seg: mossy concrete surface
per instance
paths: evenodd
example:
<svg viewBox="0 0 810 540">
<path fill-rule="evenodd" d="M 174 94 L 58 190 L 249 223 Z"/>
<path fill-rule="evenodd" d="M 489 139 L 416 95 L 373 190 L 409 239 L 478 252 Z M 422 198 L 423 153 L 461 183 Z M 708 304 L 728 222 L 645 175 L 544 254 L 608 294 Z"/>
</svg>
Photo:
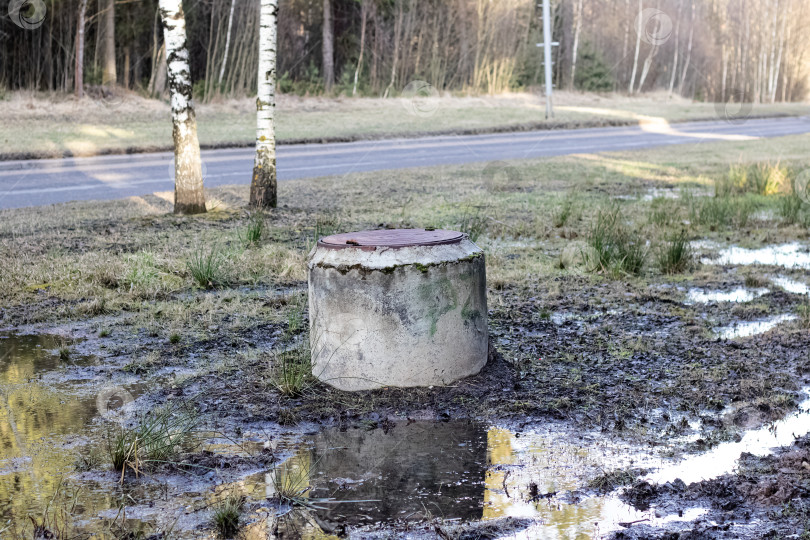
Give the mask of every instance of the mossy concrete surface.
<svg viewBox="0 0 810 540">
<path fill-rule="evenodd" d="M 313 252 L 308 263 L 309 277 L 310 331 L 313 376 L 341 390 L 366 390 L 388 386 L 402 387 L 444 385 L 479 372 L 487 360 L 488 346 L 485 261 L 481 249 L 465 237 L 459 243 L 428 246 L 413 246 L 394 249 L 381 247 L 369 252 L 358 248 L 332 249 L 318 246 Z"/>
</svg>

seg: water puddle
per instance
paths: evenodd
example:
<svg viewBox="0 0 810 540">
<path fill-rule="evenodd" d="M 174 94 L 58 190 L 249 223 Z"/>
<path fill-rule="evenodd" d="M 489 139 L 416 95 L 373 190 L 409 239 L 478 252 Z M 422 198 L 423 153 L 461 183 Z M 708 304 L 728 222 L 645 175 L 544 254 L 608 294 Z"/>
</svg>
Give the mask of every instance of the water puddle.
<svg viewBox="0 0 810 540">
<path fill-rule="evenodd" d="M 782 314 L 780 315 L 753 321 L 740 321 L 728 326 L 718 328 L 714 330 L 715 334 L 722 339 L 731 339 L 749 337 L 765 333 L 783 323 L 792 321 L 798 318 L 795 314 Z"/>
<path fill-rule="evenodd" d="M 720 250 L 718 258 L 705 257 L 700 260 L 704 264 L 737 265 L 765 265 L 778 266 L 786 268 L 797 268 L 810 269 L 810 252 L 806 247 L 796 242 L 775 246 L 770 246 L 758 249 L 747 249 L 734 246 Z"/>
<path fill-rule="evenodd" d="M 0 334 L 0 524 L 9 521 L 21 524 L 30 516 L 41 516 L 55 494 L 62 489 L 61 478 L 75 470 L 77 450 L 90 442 L 90 427 L 99 414 L 99 387 L 93 383 L 94 391 L 80 391 L 90 375 L 83 369 L 95 362 L 92 358 L 76 356 L 61 337 L 46 335 L 22 335 Z M 114 506 L 113 494 L 108 492 L 83 493 L 79 510 L 93 515 L 94 510 Z M 103 409 L 111 412 L 131 399 L 132 395 L 114 391 L 102 393 Z M 137 395 L 139 389 L 134 387 L 129 390 Z"/>
<path fill-rule="evenodd" d="M 773 283 L 787 292 L 802 295 L 810 295 L 810 287 L 806 284 L 781 275 L 770 278 Z"/>
<path fill-rule="evenodd" d="M 661 524 L 675 520 L 692 520 L 706 511 L 695 508 L 681 516 L 656 516 L 654 510 L 639 511 L 621 501 L 616 494 L 598 495 L 587 484 L 609 470 L 640 466 L 638 449 L 605 443 L 594 436 L 578 444 L 561 434 L 533 432 L 516 433 L 507 429 L 462 421 L 443 422 L 399 422 L 385 430 L 331 429 L 314 436 L 273 472 L 256 476 L 249 492 L 271 497 L 280 492 L 305 493 L 312 507 L 304 511 L 305 517 L 295 511 L 290 513 L 294 528 L 308 530 L 312 537 L 335 530 L 337 525 L 362 526 L 379 524 L 400 525 L 441 517 L 444 522 L 477 522 L 507 517 L 528 518 L 532 523 L 517 537 L 544 538 L 592 537 L 623 528 L 621 524 L 639 521 Z"/>
<path fill-rule="evenodd" d="M 672 466 L 663 468 L 649 475 L 644 479 L 657 483 L 669 482 L 679 478 L 687 484 L 715 478 L 732 472 L 736 466 L 741 454 L 745 452 L 758 456 L 772 455 L 774 449 L 790 445 L 796 438 L 810 433 L 810 396 L 798 406 L 798 411 L 780 420 L 756 430 L 745 433 L 739 442 L 730 442 L 722 443 L 709 452 L 688 458 Z M 804 394 L 809 394 L 806 388 Z"/>
<path fill-rule="evenodd" d="M 754 289 L 739 288 L 729 291 L 714 291 L 696 288 L 688 290 L 687 297 L 687 304 L 704 303 L 702 304 L 715 303 L 744 303 L 769 293 L 770 291 L 764 288 Z"/>
</svg>

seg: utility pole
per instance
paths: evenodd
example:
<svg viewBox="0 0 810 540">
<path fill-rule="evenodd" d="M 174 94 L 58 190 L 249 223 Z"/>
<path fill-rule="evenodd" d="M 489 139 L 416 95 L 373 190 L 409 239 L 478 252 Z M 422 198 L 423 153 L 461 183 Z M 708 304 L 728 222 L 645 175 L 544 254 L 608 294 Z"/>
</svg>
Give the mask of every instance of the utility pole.
<svg viewBox="0 0 810 540">
<path fill-rule="evenodd" d="M 546 105 L 546 119 L 554 118 L 552 103 L 552 55 L 551 46 L 559 46 L 559 42 L 551 42 L 550 4 L 550 0 L 543 0 L 542 10 L 543 22 L 543 42 L 536 45 L 543 48 L 544 56 L 544 62 Z"/>
</svg>

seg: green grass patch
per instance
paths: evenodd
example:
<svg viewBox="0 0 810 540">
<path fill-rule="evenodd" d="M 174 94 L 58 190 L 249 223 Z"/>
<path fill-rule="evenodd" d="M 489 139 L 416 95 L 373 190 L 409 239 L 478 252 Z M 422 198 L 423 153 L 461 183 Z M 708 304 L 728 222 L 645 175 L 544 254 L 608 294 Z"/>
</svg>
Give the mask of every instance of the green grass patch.
<svg viewBox="0 0 810 540">
<path fill-rule="evenodd" d="M 618 205 L 613 205 L 599 210 L 595 221 L 588 232 L 586 240 L 590 249 L 585 251 L 586 263 L 592 271 L 597 271 L 609 273 L 616 275 L 623 274 L 640 275 L 647 257 L 647 248 L 644 239 L 624 222 L 622 208 Z"/>
</svg>

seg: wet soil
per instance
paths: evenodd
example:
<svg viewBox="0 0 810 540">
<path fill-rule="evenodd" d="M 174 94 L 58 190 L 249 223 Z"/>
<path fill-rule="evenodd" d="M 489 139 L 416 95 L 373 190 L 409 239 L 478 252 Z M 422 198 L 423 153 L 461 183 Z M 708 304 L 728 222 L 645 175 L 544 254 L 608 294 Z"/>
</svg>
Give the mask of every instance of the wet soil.
<svg viewBox="0 0 810 540">
<path fill-rule="evenodd" d="M 613 539 L 686 539 L 709 538 L 804 538 L 810 531 L 810 436 L 803 436 L 788 447 L 778 449 L 774 455 L 760 457 L 749 454 L 742 454 L 737 473 L 687 485 L 679 480 L 661 485 L 640 481 L 623 493 L 622 499 L 639 508 L 648 508 L 653 505 L 661 512 L 683 512 L 686 508 L 699 507 L 708 509 L 707 513 L 693 523 L 683 523 L 674 530 L 662 530 L 643 523 L 636 524 L 612 535 Z"/>
</svg>

